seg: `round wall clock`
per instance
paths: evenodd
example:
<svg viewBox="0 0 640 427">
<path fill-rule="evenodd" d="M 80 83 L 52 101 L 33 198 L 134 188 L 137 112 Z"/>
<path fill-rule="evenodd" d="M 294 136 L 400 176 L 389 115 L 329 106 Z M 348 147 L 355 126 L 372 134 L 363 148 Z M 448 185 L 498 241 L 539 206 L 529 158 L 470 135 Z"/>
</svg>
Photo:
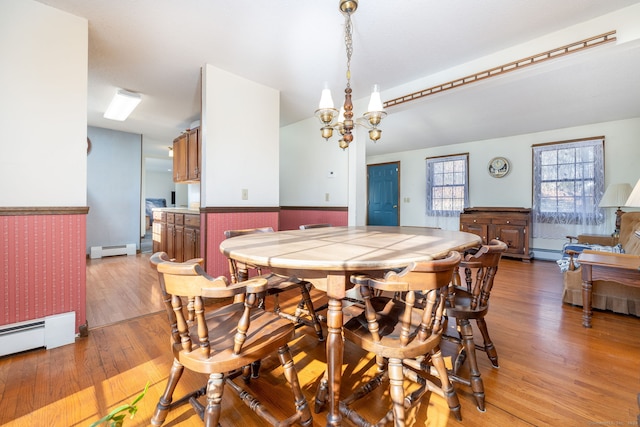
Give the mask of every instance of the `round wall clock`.
<svg viewBox="0 0 640 427">
<path fill-rule="evenodd" d="M 494 157 L 489 163 L 488 168 L 489 174 L 493 177 L 497 178 L 501 178 L 508 174 L 510 170 L 510 163 L 506 158 L 502 157 Z"/>
</svg>

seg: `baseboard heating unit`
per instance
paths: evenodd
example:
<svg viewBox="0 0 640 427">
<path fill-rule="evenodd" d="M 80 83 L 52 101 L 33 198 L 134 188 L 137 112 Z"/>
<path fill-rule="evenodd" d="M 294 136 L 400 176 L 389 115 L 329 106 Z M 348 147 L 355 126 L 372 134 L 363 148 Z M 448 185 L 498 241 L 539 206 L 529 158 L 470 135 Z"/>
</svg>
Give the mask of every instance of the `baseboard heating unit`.
<svg viewBox="0 0 640 427">
<path fill-rule="evenodd" d="M 75 312 L 68 312 L 33 320 L 0 326 L 0 356 L 11 354 L 42 347 L 49 349 L 76 342 L 75 341 Z"/>
<path fill-rule="evenodd" d="M 94 246 L 90 248 L 90 258 L 93 259 L 111 256 L 124 255 L 136 255 L 136 244 L 131 243 L 131 244 L 111 246 Z"/>
</svg>

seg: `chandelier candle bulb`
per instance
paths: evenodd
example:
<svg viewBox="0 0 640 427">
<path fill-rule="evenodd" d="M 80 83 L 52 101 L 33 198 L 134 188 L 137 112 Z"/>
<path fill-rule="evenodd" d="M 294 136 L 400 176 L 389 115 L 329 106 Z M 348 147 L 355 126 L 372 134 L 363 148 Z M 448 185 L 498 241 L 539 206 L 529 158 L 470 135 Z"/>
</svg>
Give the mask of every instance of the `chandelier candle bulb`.
<svg viewBox="0 0 640 427">
<path fill-rule="evenodd" d="M 379 112 L 384 110 L 378 85 L 376 83 L 373 88 L 368 106 L 368 112 Z"/>
<path fill-rule="evenodd" d="M 327 83 L 325 83 L 325 86 L 323 90 L 322 89 L 321 98 L 319 104 L 319 108 L 320 110 L 325 109 L 334 109 L 334 101 L 333 103 L 332 95 Z"/>
<path fill-rule="evenodd" d="M 322 92 L 318 110 L 316 110 L 315 114 L 324 125 L 321 129 L 321 136 L 327 140 L 333 135 L 333 131 L 334 121 L 338 113 L 339 112 L 335 109 L 330 89 L 328 88 L 328 84 L 325 82 L 323 91 Z"/>
</svg>

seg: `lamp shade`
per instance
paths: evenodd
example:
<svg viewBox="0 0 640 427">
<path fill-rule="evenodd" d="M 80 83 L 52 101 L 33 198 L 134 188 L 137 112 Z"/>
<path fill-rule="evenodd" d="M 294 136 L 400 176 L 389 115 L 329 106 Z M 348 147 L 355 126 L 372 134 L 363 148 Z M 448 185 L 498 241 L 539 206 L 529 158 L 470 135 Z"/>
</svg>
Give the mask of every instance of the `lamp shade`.
<svg viewBox="0 0 640 427">
<path fill-rule="evenodd" d="M 104 118 L 120 121 L 125 121 L 140 102 L 141 98 L 140 94 L 135 93 L 120 89 L 116 93 L 104 114 Z"/>
<path fill-rule="evenodd" d="M 613 207 L 618 207 L 625 206 L 631 192 L 631 186 L 627 183 L 622 184 L 612 184 L 608 186 L 598 206 L 602 208 Z"/>
<path fill-rule="evenodd" d="M 625 203 L 624 206 L 633 207 L 640 207 L 640 181 L 639 179 Z"/>
</svg>

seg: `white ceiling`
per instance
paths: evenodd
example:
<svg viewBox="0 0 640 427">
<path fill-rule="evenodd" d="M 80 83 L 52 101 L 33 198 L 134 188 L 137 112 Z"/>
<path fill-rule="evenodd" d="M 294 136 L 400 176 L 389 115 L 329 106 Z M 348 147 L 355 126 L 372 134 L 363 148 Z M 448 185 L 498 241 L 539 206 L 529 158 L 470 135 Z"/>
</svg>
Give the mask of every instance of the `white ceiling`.
<svg viewBox="0 0 640 427">
<path fill-rule="evenodd" d="M 338 9 L 338 1 L 261 0 L 37 0 L 89 20 L 88 125 L 143 134 L 146 156 L 164 159 L 173 138 L 200 116 L 200 68 L 207 63 L 281 91 L 281 126 L 313 116 L 324 81 L 328 82 L 338 105 L 345 82 L 344 19 Z M 484 139 L 640 116 L 640 47 L 631 43 L 617 47 L 612 44 L 531 67 L 528 72 L 518 71 L 389 109 L 387 118 L 382 122 L 383 138 L 375 144 L 368 142 L 368 155 Z M 362 0 L 354 17 L 354 51 L 351 63 L 354 98 L 366 98 L 372 84 L 379 83 L 383 91 L 451 68 L 640 2 L 633 0 Z M 113 122 L 101 116 L 118 87 L 143 94 L 143 101 L 126 122 Z M 323 142 L 319 134 L 309 135 L 309 141 Z M 439 83 L 464 76 L 451 76 Z"/>
</svg>

